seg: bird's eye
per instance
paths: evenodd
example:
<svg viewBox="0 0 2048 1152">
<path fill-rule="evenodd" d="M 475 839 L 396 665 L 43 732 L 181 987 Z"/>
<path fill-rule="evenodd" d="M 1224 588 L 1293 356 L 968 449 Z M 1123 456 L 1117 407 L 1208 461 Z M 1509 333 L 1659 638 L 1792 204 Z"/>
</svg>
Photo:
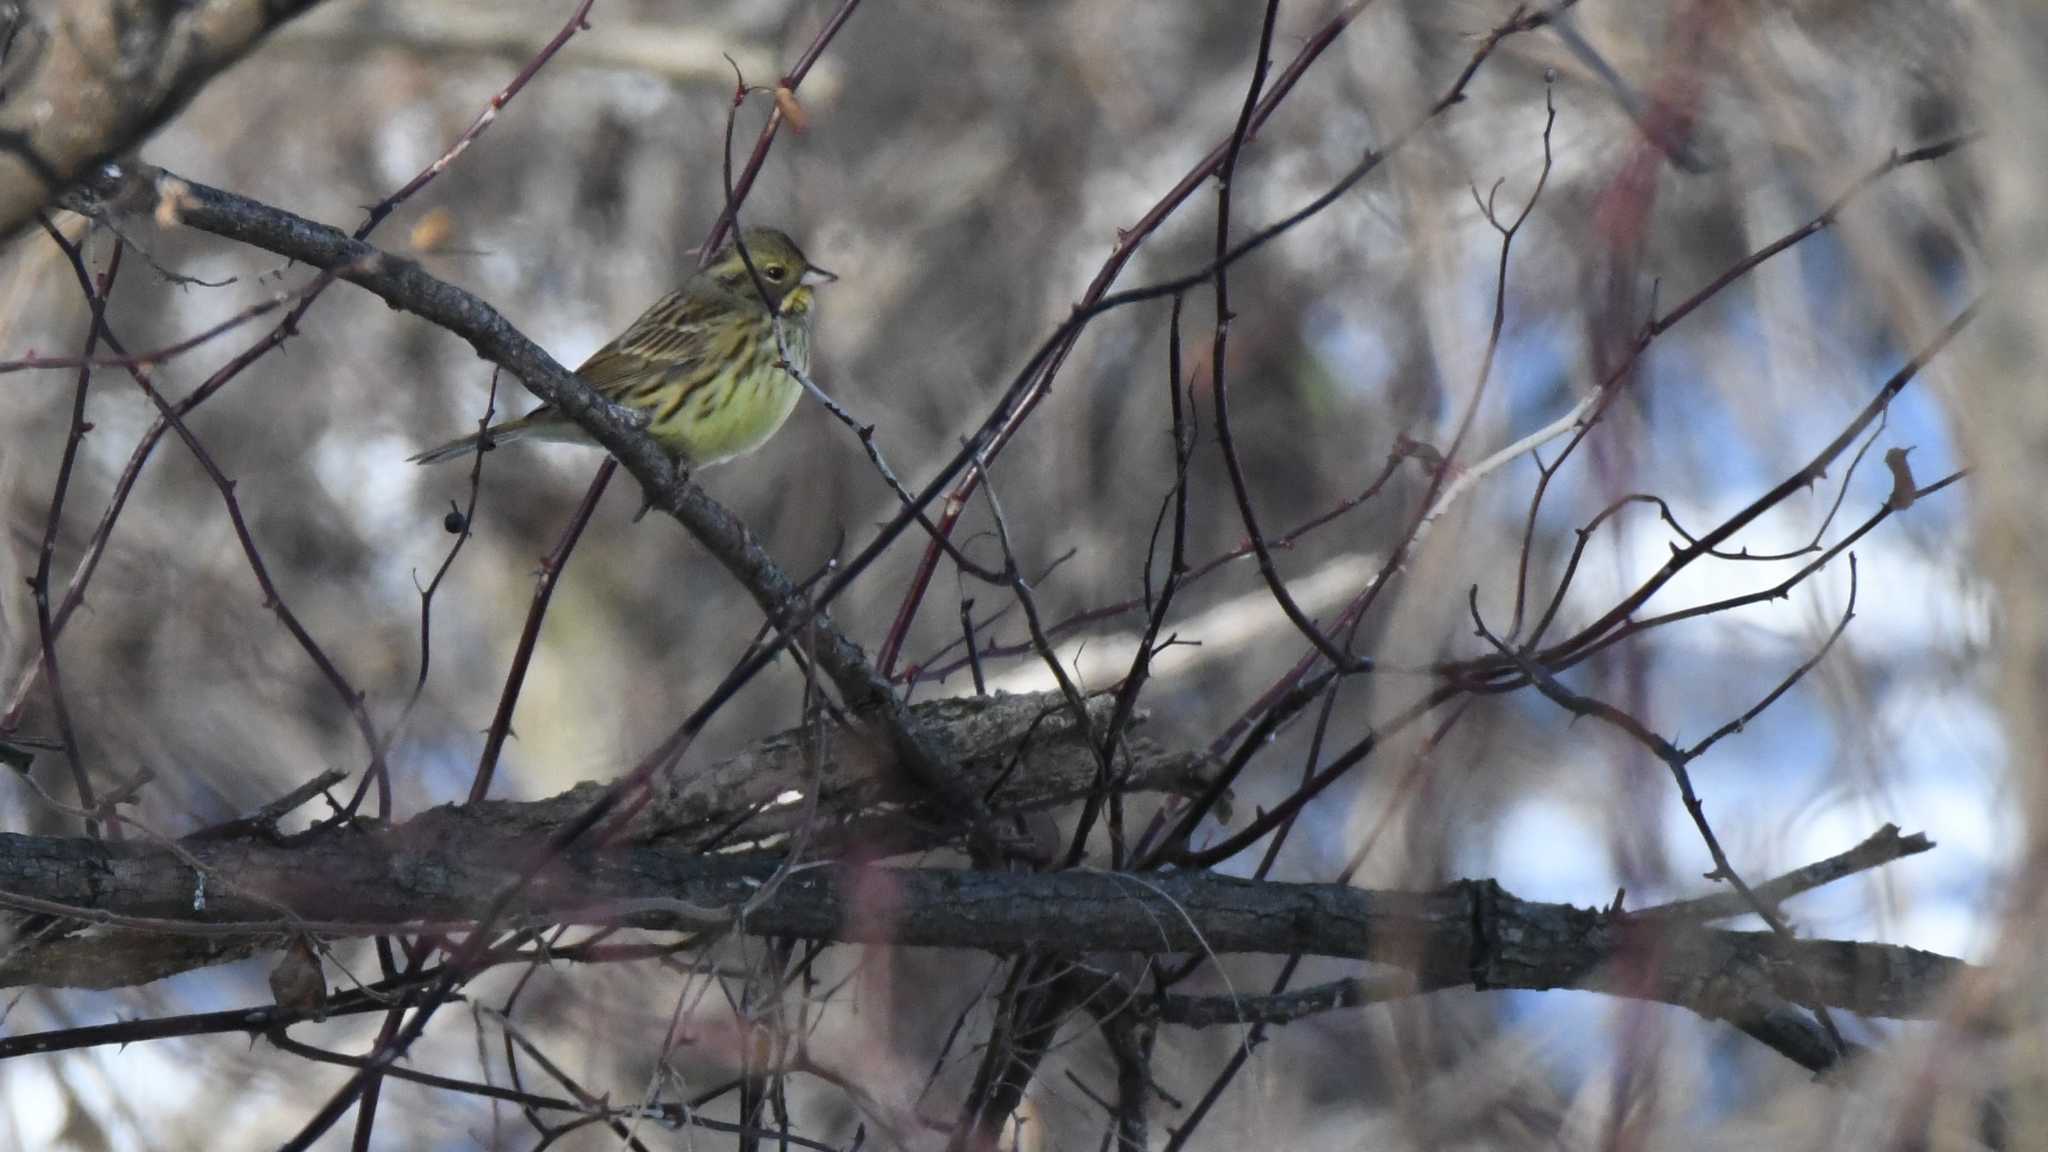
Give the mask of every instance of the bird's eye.
<svg viewBox="0 0 2048 1152">
<path fill-rule="evenodd" d="M 763 270 L 764 277 L 772 282 L 780 282 L 788 275 L 785 267 L 781 265 L 768 265 Z"/>
</svg>

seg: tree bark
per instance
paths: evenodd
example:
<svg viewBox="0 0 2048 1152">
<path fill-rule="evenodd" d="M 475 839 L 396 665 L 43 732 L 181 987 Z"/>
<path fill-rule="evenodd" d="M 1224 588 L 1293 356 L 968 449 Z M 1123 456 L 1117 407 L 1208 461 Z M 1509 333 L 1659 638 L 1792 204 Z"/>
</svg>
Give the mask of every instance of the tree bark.
<svg viewBox="0 0 2048 1152">
<path fill-rule="evenodd" d="M 256 46 L 269 32 L 315 5 L 318 0 L 202 0 L 192 4 L 159 0 L 46 0 L 15 6 L 11 22 L 0 16 L 0 235 L 11 236 L 56 195 L 101 162 L 128 151 L 187 104 L 205 83 Z"/>
</svg>

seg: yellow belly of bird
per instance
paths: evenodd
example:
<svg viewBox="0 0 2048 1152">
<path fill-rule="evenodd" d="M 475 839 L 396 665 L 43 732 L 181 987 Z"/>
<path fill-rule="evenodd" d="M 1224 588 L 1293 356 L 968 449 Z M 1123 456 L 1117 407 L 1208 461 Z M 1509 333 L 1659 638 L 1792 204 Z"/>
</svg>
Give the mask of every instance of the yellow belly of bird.
<svg viewBox="0 0 2048 1152">
<path fill-rule="evenodd" d="M 656 411 L 648 432 L 668 451 L 698 469 L 754 451 L 775 434 L 790 415 L 801 396 L 802 385 L 791 373 L 772 368 L 743 374 L 728 368 L 710 383 L 692 391 L 673 412 Z"/>
</svg>

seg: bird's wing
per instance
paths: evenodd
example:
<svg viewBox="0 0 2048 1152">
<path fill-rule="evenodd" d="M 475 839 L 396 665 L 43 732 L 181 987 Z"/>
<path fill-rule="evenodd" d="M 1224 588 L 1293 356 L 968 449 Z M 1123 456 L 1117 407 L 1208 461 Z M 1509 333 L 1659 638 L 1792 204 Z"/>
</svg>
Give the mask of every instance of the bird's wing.
<svg viewBox="0 0 2048 1152">
<path fill-rule="evenodd" d="M 697 284 L 662 297 L 612 342 L 595 352 L 576 373 L 600 392 L 623 404 L 646 403 L 649 398 L 641 393 L 658 388 L 663 380 L 702 356 L 708 345 L 712 319 L 727 308 L 722 294 Z"/>
</svg>

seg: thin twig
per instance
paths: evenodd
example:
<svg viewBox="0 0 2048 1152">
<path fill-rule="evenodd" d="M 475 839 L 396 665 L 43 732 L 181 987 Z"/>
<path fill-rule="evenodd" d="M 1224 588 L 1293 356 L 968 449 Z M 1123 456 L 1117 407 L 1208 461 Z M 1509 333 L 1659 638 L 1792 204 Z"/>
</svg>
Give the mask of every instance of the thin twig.
<svg viewBox="0 0 2048 1152">
<path fill-rule="evenodd" d="M 86 810 L 83 823 L 90 837 L 100 838 L 103 827 L 92 812 L 99 804 L 80 747 L 60 673 L 49 595 L 50 572 L 65 501 L 79 447 L 90 426 L 85 419 L 85 409 L 91 378 L 91 360 L 101 337 L 108 296 L 118 273 L 123 247 L 118 241 L 96 286 L 86 271 L 80 247 L 70 244 L 46 214 L 38 213 L 37 221 L 73 263 L 88 307 L 89 320 L 74 389 L 70 419 L 46 516 L 34 574 L 30 582 L 41 648 L 40 664 L 49 687 L 53 714 L 80 807 Z"/>
<path fill-rule="evenodd" d="M 536 575 L 536 586 L 472 780 L 467 802 L 478 803 L 488 795 L 502 748 L 512 731 L 511 723 L 554 588 L 618 464 L 615 458 L 607 456 L 599 466 L 584 495 L 549 554 L 542 559 Z"/>
</svg>

